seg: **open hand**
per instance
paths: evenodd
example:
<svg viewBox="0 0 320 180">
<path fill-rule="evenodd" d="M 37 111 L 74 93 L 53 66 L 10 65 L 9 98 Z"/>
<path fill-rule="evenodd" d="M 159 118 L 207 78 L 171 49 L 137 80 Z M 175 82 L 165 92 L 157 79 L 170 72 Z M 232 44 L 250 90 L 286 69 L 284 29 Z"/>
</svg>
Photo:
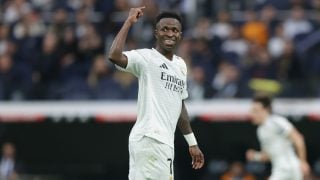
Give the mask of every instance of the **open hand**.
<svg viewBox="0 0 320 180">
<path fill-rule="evenodd" d="M 203 154 L 197 145 L 193 146 L 190 146 L 189 148 L 189 152 L 191 156 L 192 160 L 192 167 L 195 169 L 199 169 L 203 167 L 204 163 L 204 156 Z"/>
<path fill-rule="evenodd" d="M 253 161 L 254 159 L 254 154 L 257 152 L 255 150 L 251 149 L 250 149 L 246 151 L 246 159 L 249 161 Z"/>
</svg>

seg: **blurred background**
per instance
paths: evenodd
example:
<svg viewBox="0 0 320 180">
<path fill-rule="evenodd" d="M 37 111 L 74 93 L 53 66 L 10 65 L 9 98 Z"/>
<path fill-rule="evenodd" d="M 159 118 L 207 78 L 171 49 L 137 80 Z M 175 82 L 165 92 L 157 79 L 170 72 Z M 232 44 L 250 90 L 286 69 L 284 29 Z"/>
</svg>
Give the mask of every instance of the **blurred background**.
<svg viewBox="0 0 320 180">
<path fill-rule="evenodd" d="M 320 43 L 320 0 L 0 0 L 0 143 L 2 150 L 0 165 L 0 180 L 28 179 L 33 180 L 118 180 L 127 179 L 128 167 L 128 136 L 135 119 L 135 107 L 138 86 L 137 81 L 133 76 L 115 70 L 114 66 L 106 59 L 106 55 L 115 35 L 127 17 L 130 7 L 146 6 L 143 17 L 132 27 L 127 40 L 127 50 L 139 48 L 151 48 L 154 44 L 153 32 L 155 15 L 164 10 L 172 10 L 180 13 L 183 18 L 183 39 L 176 53 L 186 61 L 188 68 L 188 82 L 189 98 L 187 103 L 192 119 L 191 123 L 206 158 L 206 166 L 198 172 L 191 170 L 187 146 L 179 131 L 176 136 L 175 180 L 226 180 L 243 173 L 243 179 L 265 179 L 270 173 L 270 164 L 252 163 L 245 161 L 244 152 L 249 148 L 259 148 L 255 133 L 256 127 L 251 124 L 247 115 L 251 96 L 257 92 L 267 93 L 277 98 L 275 111 L 288 117 L 299 130 L 304 134 L 308 150 L 308 160 L 312 168 L 312 175 L 308 178 L 313 180 L 320 179 Z"/>
</svg>

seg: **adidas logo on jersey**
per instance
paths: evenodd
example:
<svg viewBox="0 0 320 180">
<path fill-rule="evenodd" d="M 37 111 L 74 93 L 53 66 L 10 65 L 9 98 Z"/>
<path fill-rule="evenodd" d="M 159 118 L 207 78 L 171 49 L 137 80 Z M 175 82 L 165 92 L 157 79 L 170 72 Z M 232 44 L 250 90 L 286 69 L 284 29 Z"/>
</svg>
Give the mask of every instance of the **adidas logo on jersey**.
<svg viewBox="0 0 320 180">
<path fill-rule="evenodd" d="M 160 64 L 160 68 L 168 69 L 167 65 L 164 63 L 161 65 Z"/>
</svg>

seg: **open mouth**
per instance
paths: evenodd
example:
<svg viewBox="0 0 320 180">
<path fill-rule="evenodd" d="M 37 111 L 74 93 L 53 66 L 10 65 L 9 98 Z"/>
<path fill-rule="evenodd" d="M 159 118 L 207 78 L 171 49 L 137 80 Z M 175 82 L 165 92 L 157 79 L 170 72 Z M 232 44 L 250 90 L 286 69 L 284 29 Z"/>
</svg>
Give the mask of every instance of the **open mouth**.
<svg viewBox="0 0 320 180">
<path fill-rule="evenodd" d="M 175 45 L 175 41 L 170 39 L 166 39 L 165 41 L 164 39 L 164 44 L 168 46 L 170 46 Z"/>
</svg>

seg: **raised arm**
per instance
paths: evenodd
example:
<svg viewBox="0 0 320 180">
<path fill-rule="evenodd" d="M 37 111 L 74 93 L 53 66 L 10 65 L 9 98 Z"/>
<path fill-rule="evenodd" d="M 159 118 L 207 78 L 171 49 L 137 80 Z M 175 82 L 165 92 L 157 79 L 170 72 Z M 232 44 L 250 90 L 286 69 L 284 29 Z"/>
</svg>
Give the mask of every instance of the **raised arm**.
<svg viewBox="0 0 320 180">
<path fill-rule="evenodd" d="M 293 128 L 289 134 L 289 138 L 290 138 L 295 148 L 301 164 L 301 168 L 303 172 L 305 175 L 309 174 L 310 170 L 310 169 L 309 165 L 307 161 L 306 149 L 305 142 L 303 136 L 297 129 Z"/>
<path fill-rule="evenodd" d="M 200 169 L 204 164 L 204 156 L 197 144 L 197 142 L 191 128 L 189 116 L 187 110 L 185 106 L 184 101 L 182 101 L 182 108 L 180 116 L 178 122 L 178 126 L 180 130 L 184 136 L 189 145 L 189 152 L 191 156 L 192 160 L 192 165 L 194 169 Z"/>
<path fill-rule="evenodd" d="M 140 7 L 138 8 L 131 8 L 129 13 L 128 17 L 124 23 L 122 27 L 116 36 L 109 51 L 109 55 L 108 56 L 110 61 L 119 66 L 123 68 L 126 68 L 127 64 L 128 61 L 126 56 L 122 53 L 124 49 L 127 36 L 131 26 L 135 23 L 137 22 L 138 18 L 139 18 L 143 15 L 143 11 L 142 10 L 146 7 Z"/>
</svg>

